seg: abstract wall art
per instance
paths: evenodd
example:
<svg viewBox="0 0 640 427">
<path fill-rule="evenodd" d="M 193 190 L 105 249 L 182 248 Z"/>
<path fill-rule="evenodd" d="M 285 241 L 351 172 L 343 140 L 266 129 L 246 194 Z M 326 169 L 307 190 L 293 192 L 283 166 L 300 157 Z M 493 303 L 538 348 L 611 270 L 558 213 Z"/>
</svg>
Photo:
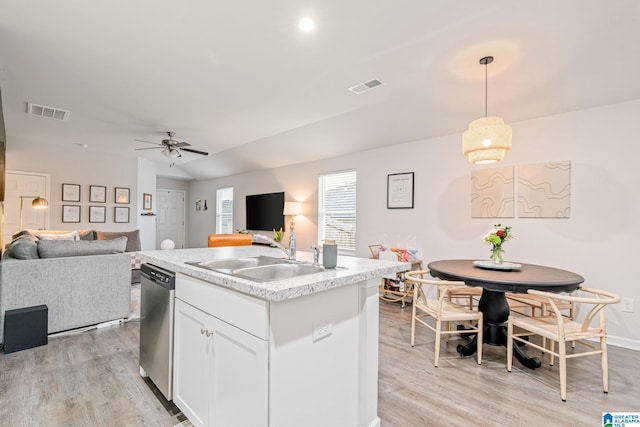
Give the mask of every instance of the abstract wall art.
<svg viewBox="0 0 640 427">
<path fill-rule="evenodd" d="M 571 161 L 556 161 L 535 164 L 519 165 L 518 170 L 518 217 L 523 218 L 570 218 L 571 174 Z"/>
<path fill-rule="evenodd" d="M 515 200 L 514 191 L 514 170 L 513 166 L 507 166 L 503 167 L 471 171 L 471 209 L 473 218 L 514 218 L 514 204 Z"/>
</svg>

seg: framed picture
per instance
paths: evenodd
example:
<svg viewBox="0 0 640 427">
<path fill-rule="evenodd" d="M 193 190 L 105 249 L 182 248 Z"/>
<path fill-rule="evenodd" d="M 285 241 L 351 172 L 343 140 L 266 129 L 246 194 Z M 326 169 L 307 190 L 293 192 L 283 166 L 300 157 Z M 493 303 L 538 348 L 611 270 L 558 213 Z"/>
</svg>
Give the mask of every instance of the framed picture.
<svg viewBox="0 0 640 427">
<path fill-rule="evenodd" d="M 100 186 L 90 185 L 89 203 L 90 202 L 106 203 L 106 187 L 104 186 Z"/>
<path fill-rule="evenodd" d="M 115 187 L 115 197 L 114 199 L 116 204 L 129 204 L 130 202 L 130 188 Z"/>
<path fill-rule="evenodd" d="M 128 223 L 130 219 L 129 212 L 129 207 L 114 207 L 114 222 L 117 223 Z"/>
<path fill-rule="evenodd" d="M 81 207 L 76 205 L 62 205 L 62 223 L 80 223 L 80 215 Z"/>
<path fill-rule="evenodd" d="M 62 201 L 80 202 L 80 184 L 66 184 L 62 183 Z"/>
<path fill-rule="evenodd" d="M 387 209 L 399 209 L 414 208 L 414 173 L 412 172 L 405 173 L 389 174 L 387 181 Z"/>
<path fill-rule="evenodd" d="M 104 206 L 89 206 L 89 222 L 92 223 L 102 223 L 106 222 L 106 207 Z"/>
<path fill-rule="evenodd" d="M 151 210 L 152 208 L 152 195 L 147 193 L 143 193 L 143 210 Z"/>
</svg>

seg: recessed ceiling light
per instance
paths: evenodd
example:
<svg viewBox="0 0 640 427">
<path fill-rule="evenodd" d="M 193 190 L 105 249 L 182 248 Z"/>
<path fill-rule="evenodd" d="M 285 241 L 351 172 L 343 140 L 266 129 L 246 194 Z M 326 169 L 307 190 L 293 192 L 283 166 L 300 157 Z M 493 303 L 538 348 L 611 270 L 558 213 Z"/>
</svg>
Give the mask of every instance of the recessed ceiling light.
<svg viewBox="0 0 640 427">
<path fill-rule="evenodd" d="M 309 32 L 314 30 L 316 26 L 315 22 L 310 18 L 306 17 L 304 17 L 298 21 L 298 26 L 301 31 Z"/>
</svg>

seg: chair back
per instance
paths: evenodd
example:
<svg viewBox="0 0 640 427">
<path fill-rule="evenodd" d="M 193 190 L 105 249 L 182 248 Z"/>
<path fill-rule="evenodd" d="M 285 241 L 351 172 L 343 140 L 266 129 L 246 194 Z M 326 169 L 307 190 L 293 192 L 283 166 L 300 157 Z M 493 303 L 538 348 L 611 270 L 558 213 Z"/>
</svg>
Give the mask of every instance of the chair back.
<svg viewBox="0 0 640 427">
<path fill-rule="evenodd" d="M 566 340 L 575 339 L 581 339 L 581 335 L 586 335 L 591 336 L 595 325 L 591 326 L 598 315 L 598 328 L 603 334 L 606 330 L 605 312 L 603 309 L 608 305 L 620 302 L 620 297 L 613 293 L 591 288 L 580 288 L 581 293 L 589 295 L 590 296 L 580 296 L 564 294 L 559 294 L 531 289 L 527 293 L 545 298 L 554 313 L 558 326 L 559 332 Z M 565 326 L 568 324 L 576 324 L 575 320 L 573 321 L 564 316 L 561 311 L 567 303 L 573 303 L 588 309 L 581 323 L 580 329 L 566 330 Z"/>
<path fill-rule="evenodd" d="M 251 245 L 253 241 L 251 234 L 208 234 L 208 247 L 235 246 L 240 246 Z"/>
<path fill-rule="evenodd" d="M 454 281 L 434 279 L 425 279 L 424 276 L 428 276 L 430 274 L 430 270 L 427 269 L 423 270 L 416 270 L 405 273 L 405 279 L 414 284 L 414 298 L 418 298 L 424 306 L 428 306 L 435 303 L 435 306 L 429 307 L 440 313 L 442 312 L 443 304 L 444 300 L 449 300 L 449 294 L 451 290 L 465 286 L 464 281 Z M 422 285 L 432 286 L 436 290 L 437 300 L 429 301 L 426 296 Z"/>
</svg>

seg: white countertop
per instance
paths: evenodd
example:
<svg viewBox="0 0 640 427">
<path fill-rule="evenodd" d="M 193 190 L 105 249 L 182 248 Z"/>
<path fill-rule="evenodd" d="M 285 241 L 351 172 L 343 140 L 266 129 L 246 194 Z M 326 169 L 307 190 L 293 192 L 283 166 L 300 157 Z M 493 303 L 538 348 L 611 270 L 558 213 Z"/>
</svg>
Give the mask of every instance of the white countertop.
<svg viewBox="0 0 640 427">
<path fill-rule="evenodd" d="M 261 255 L 284 258 L 283 252 L 277 249 L 259 245 L 247 246 L 144 251 L 139 252 L 142 262 L 152 264 L 171 271 L 181 273 L 237 291 L 270 301 L 282 301 L 380 277 L 411 269 L 411 263 L 389 261 L 343 256 L 338 256 L 338 268 L 282 280 L 266 282 L 257 282 L 225 274 L 186 264 L 184 262 L 197 262 L 218 259 L 226 259 Z M 313 262 L 313 255 L 308 252 L 297 252 L 297 261 Z"/>
</svg>

